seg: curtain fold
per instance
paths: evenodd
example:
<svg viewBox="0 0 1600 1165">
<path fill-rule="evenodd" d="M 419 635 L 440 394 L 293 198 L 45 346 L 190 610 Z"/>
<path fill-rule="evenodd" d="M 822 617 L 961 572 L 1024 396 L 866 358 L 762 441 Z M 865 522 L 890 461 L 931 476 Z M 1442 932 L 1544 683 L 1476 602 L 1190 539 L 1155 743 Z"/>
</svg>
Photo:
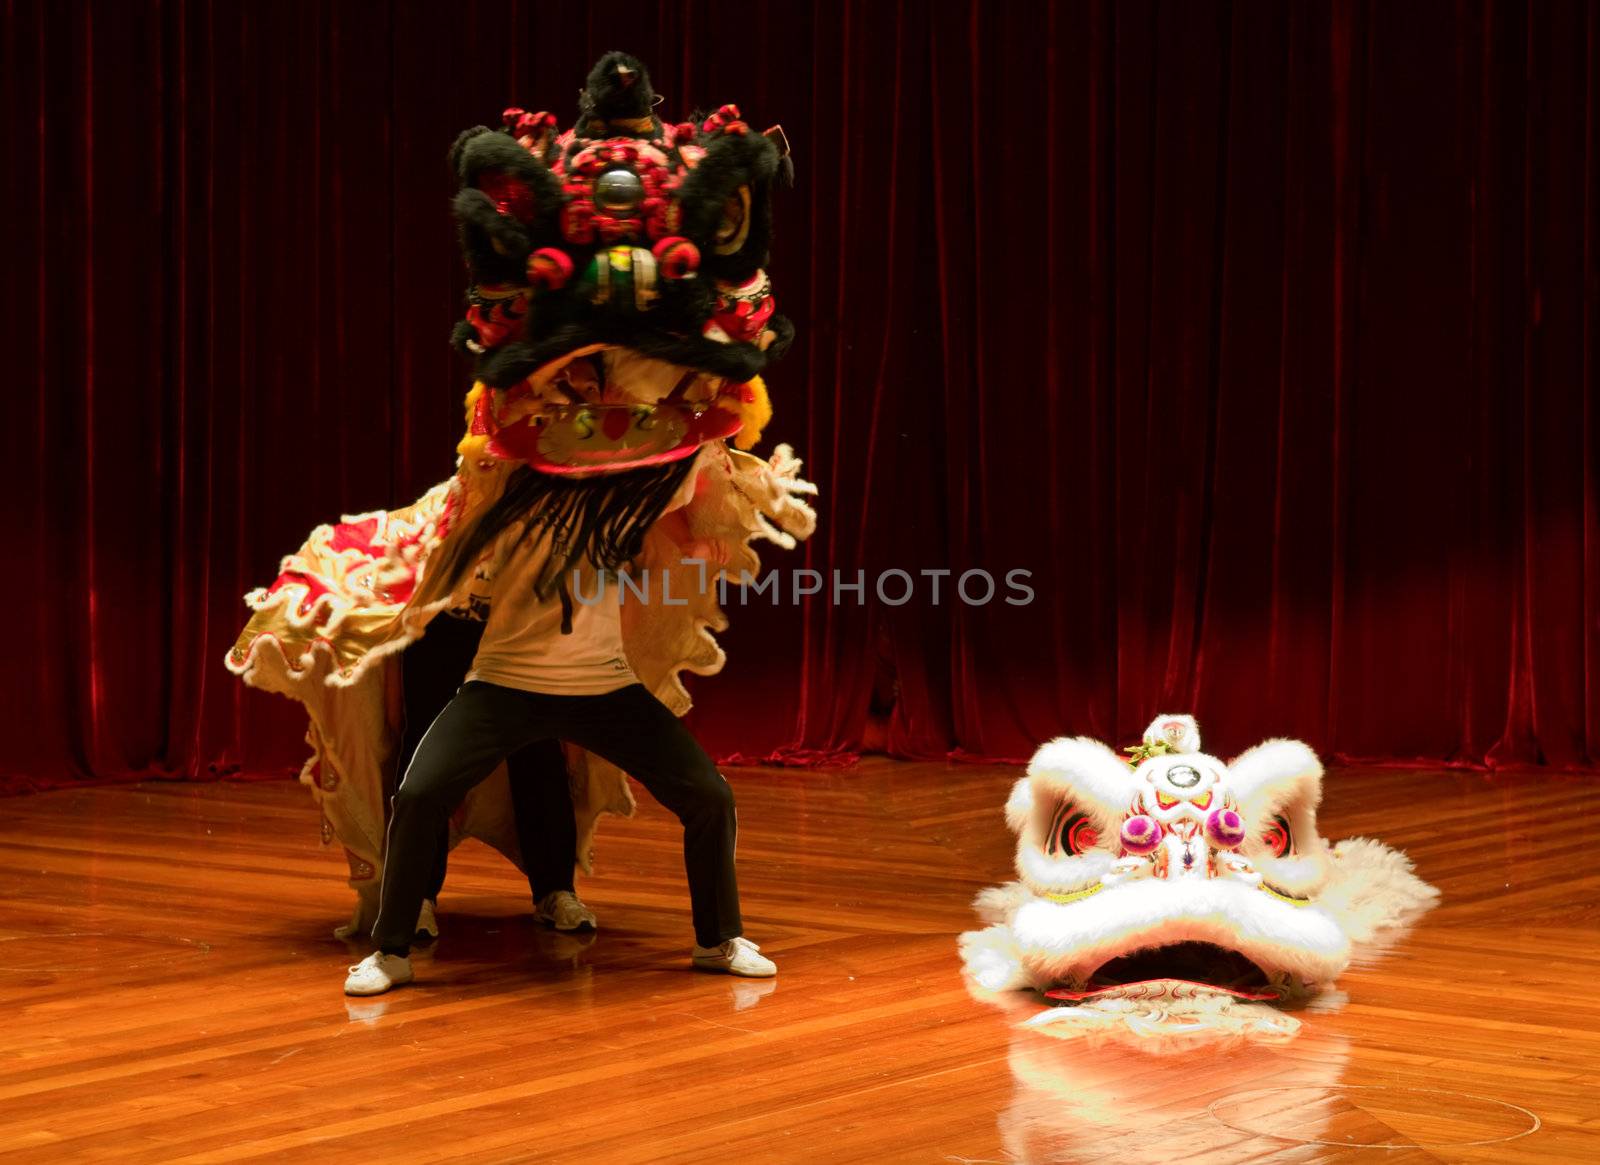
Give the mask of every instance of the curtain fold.
<svg viewBox="0 0 1600 1165">
<path fill-rule="evenodd" d="M 645 58 L 672 115 L 736 100 L 760 127 L 781 121 L 794 148 L 798 186 L 780 195 L 772 275 L 801 337 L 771 376 L 775 438 L 793 442 L 823 490 L 820 533 L 798 553 L 769 552 L 783 598 L 731 595 L 727 671 L 696 684 L 692 727 L 720 756 L 816 764 L 875 748 L 910 757 L 1020 758 L 1061 732 L 1129 740 L 1159 711 L 1194 711 L 1220 752 L 1291 734 L 1333 757 L 1401 763 L 1590 768 L 1600 760 L 1600 14 L 1587 3 L 978 2 L 646 3 L 16 3 L 0 12 L 6 253 L 4 487 L 13 504 L 6 533 L 0 791 L 100 780 L 285 771 L 302 751 L 293 706 L 240 688 L 219 662 L 247 612 L 239 600 L 318 521 L 404 502 L 450 471 L 468 372 L 444 343 L 462 295 L 443 154 L 457 131 L 514 104 L 570 117 L 586 65 L 617 46 Z M 794 604 L 795 568 L 817 571 L 821 592 Z"/>
</svg>

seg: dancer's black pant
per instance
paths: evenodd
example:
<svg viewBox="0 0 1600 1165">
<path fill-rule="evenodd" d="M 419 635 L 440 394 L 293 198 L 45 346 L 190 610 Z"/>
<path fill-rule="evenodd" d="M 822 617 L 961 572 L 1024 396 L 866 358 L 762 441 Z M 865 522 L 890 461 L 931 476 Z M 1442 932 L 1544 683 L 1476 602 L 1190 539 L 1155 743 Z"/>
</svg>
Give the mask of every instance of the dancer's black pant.
<svg viewBox="0 0 1600 1165">
<path fill-rule="evenodd" d="M 575 817 L 564 756 L 558 740 L 537 741 L 506 757 L 516 833 L 533 900 L 537 902 L 553 891 L 573 891 L 577 838 Z M 401 655 L 404 720 L 394 768 L 397 786 L 426 731 L 463 684 L 481 640 L 485 624 L 481 621 L 442 615 L 431 621 L 425 635 Z M 437 900 L 447 874 L 449 818 L 441 824 L 425 897 Z"/>
<path fill-rule="evenodd" d="M 735 870 L 736 821 L 733 794 L 714 764 L 677 717 L 638 683 L 604 695 L 574 696 L 531 693 L 477 681 L 467 682 L 425 733 L 393 799 L 379 914 L 372 933 L 376 947 L 390 953 L 407 953 L 439 842 L 439 828 L 462 797 L 511 754 L 535 742 L 552 739 L 568 740 L 610 761 L 633 776 L 684 825 L 684 853 L 697 943 L 710 947 L 742 934 Z"/>
</svg>

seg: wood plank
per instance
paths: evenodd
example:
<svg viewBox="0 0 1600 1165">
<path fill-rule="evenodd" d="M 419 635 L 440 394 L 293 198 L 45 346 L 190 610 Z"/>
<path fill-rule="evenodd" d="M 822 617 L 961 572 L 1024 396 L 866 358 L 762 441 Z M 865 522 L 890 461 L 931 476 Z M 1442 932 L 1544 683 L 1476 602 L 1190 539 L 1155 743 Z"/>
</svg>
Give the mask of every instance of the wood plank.
<svg viewBox="0 0 1600 1165">
<path fill-rule="evenodd" d="M 1321 822 L 1329 837 L 1369 834 L 1405 847 L 1446 898 L 1412 935 L 1350 969 L 1290 1042 L 1176 1056 L 1054 1039 L 1016 1026 L 1035 1006 L 1021 995 L 999 1008 L 971 996 L 960 979 L 954 936 L 973 925 L 972 895 L 1008 875 L 1011 845 L 1000 811 L 1016 769 L 868 760 L 850 771 L 735 770 L 747 928 L 782 967 L 774 983 L 701 976 L 687 969 L 688 916 L 675 823 L 642 795 L 640 817 L 603 828 L 599 875 L 582 885 L 603 926 L 589 941 L 547 933 L 529 918 L 525 883 L 493 852 L 471 843 L 456 853 L 440 914 L 445 937 L 418 957 L 418 984 L 374 1001 L 344 999 L 343 967 L 365 951 L 330 937 L 349 907 L 341 859 L 316 845 L 316 818 L 303 789 L 285 784 L 145 785 L 43 794 L 8 801 L 0 831 L 0 882 L 9 909 L 0 924 L 0 1146 L 9 1161 L 198 1162 L 337 1159 L 402 1153 L 413 1161 L 1127 1161 L 1132 1134 L 1144 1160 L 1567 1162 L 1600 1156 L 1600 996 L 1600 878 L 1566 825 L 1600 809 L 1600 782 L 1355 768 L 1329 774 Z"/>
</svg>

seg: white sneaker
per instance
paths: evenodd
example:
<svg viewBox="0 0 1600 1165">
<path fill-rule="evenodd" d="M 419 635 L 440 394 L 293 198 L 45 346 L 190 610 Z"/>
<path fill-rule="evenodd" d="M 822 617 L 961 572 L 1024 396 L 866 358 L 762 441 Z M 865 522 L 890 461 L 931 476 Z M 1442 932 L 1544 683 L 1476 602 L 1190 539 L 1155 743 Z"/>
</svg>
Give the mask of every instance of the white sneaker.
<svg viewBox="0 0 1600 1165">
<path fill-rule="evenodd" d="M 698 969 L 724 973 L 751 978 L 766 978 L 774 976 L 777 970 L 775 963 L 759 953 L 757 944 L 741 936 L 729 940 L 714 948 L 693 947 L 692 964 Z"/>
<path fill-rule="evenodd" d="M 595 914 L 570 891 L 552 891 L 538 902 L 535 915 L 539 920 L 550 924 L 558 931 L 574 931 L 582 929 L 597 930 L 597 920 Z"/>
<path fill-rule="evenodd" d="M 437 939 L 439 932 L 436 916 L 436 910 L 435 901 L 428 899 L 424 899 L 420 909 L 415 931 L 417 938 Z"/>
<path fill-rule="evenodd" d="M 353 996 L 368 996 L 381 994 L 395 987 L 411 982 L 414 977 L 409 957 L 388 954 L 378 951 L 366 957 L 361 963 L 351 966 L 344 987 L 345 994 Z"/>
</svg>

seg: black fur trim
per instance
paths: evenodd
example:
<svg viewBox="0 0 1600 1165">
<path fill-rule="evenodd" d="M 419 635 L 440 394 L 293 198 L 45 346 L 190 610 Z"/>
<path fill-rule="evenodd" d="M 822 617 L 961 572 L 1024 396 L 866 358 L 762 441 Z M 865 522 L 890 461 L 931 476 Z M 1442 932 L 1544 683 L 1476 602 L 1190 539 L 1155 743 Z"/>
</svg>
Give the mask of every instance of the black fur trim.
<svg viewBox="0 0 1600 1165">
<path fill-rule="evenodd" d="M 499 171 L 520 179 L 529 187 L 534 203 L 535 218 L 529 229 L 540 234 L 553 229 L 554 223 L 566 201 L 560 180 L 530 152 L 506 133 L 488 132 L 470 135 L 464 143 L 458 138 L 459 151 L 454 151 L 457 172 L 464 187 L 474 187 L 487 171 Z"/>
<path fill-rule="evenodd" d="M 503 532 L 521 523 L 522 538 L 548 533 L 552 543 L 550 555 L 535 584 L 535 593 L 544 600 L 557 591 L 569 569 L 585 562 L 600 570 L 616 571 L 635 561 L 642 550 L 644 536 L 685 481 L 695 460 L 692 456 L 674 462 L 580 479 L 541 473 L 526 467 L 514 471 L 501 495 L 448 552 L 448 560 L 440 565 L 448 586 L 453 587 Z"/>
<path fill-rule="evenodd" d="M 565 326 L 528 340 L 510 342 L 489 350 L 479 357 L 475 370 L 477 379 L 495 387 L 509 387 L 521 381 L 546 364 L 576 349 L 599 342 L 589 329 Z"/>
<path fill-rule="evenodd" d="M 795 336 L 795 329 L 791 320 L 780 314 L 775 313 L 768 319 L 767 328 L 774 332 L 774 339 L 765 352 L 766 359 L 769 364 L 782 359 L 787 353 Z"/>
<path fill-rule="evenodd" d="M 646 68 L 637 58 L 619 51 L 611 51 L 602 56 L 589 72 L 579 103 L 580 116 L 576 128 L 580 137 L 637 136 L 652 137 L 660 132 L 660 123 L 654 116 L 655 94 Z M 653 125 L 643 134 L 611 123 L 637 121 L 648 117 Z M 625 81 L 620 73 L 622 69 L 628 70 L 629 76 Z"/>
<path fill-rule="evenodd" d="M 525 340 L 508 343 L 485 352 L 476 362 L 476 378 L 493 387 L 508 387 L 520 382 L 540 368 L 581 347 L 599 343 L 627 347 L 643 354 L 741 383 L 760 373 L 771 360 L 769 353 L 750 343 L 717 343 L 697 334 L 677 334 L 648 327 L 643 316 L 633 319 L 602 316 L 589 321 L 568 323 Z"/>
<path fill-rule="evenodd" d="M 626 341 L 627 346 L 643 354 L 687 367 L 691 367 L 740 383 L 758 375 L 768 365 L 768 354 L 754 344 L 736 342 L 718 343 L 697 335 L 675 335 L 658 332 L 647 332 L 642 334 L 636 333 Z"/>
<path fill-rule="evenodd" d="M 462 131 L 457 137 L 450 148 L 448 155 L 448 164 L 452 173 L 459 177 L 462 154 L 468 143 L 480 135 L 493 132 L 489 127 L 478 125 Z"/>
<path fill-rule="evenodd" d="M 475 134 L 462 144 L 457 156 L 457 174 L 464 185 L 473 185 L 479 172 L 488 169 L 502 170 L 527 180 L 533 180 L 546 169 L 532 154 L 506 132 L 492 132 L 485 134 Z"/>
<path fill-rule="evenodd" d="M 525 280 L 526 260 L 532 244 L 527 231 L 513 219 L 499 213 L 495 205 L 482 191 L 470 188 L 459 191 L 452 203 L 459 225 L 460 245 L 474 283 L 521 283 Z"/>
<path fill-rule="evenodd" d="M 680 199 L 683 210 L 683 234 L 697 241 L 702 253 L 701 272 L 707 277 L 741 285 L 767 264 L 772 231 L 771 189 L 780 158 L 773 143 L 761 135 L 750 133 L 741 135 L 716 134 L 705 140 L 707 152 L 681 186 Z M 716 255 L 712 243 L 726 202 L 743 185 L 751 187 L 750 230 L 742 249 L 730 255 Z"/>
<path fill-rule="evenodd" d="M 471 356 L 477 355 L 468 346 L 468 341 L 477 341 L 477 332 L 469 322 L 464 319 L 457 321 L 453 328 L 450 339 L 450 344 L 458 353 Z"/>
</svg>

